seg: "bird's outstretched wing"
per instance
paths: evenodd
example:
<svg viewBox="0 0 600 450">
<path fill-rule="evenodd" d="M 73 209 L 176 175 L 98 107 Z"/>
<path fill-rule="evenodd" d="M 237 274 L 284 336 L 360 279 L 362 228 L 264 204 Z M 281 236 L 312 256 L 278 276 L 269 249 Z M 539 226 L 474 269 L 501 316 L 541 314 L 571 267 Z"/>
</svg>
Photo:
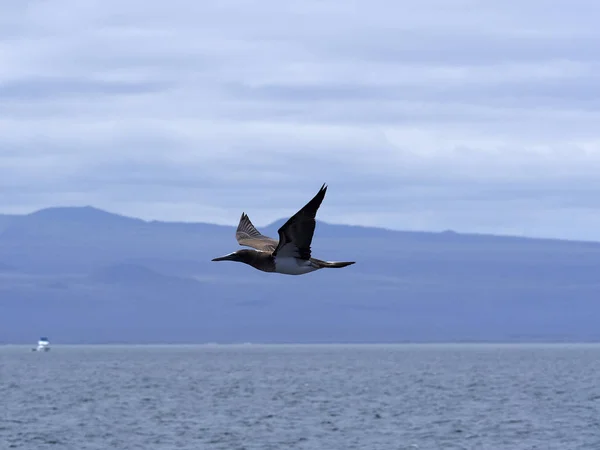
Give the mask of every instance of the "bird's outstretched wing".
<svg viewBox="0 0 600 450">
<path fill-rule="evenodd" d="M 277 240 L 271 238 L 263 235 L 256 229 L 246 214 L 242 213 L 236 232 L 236 239 L 240 245 L 254 248 L 261 251 L 266 251 L 270 252 L 274 251 L 278 244 Z"/>
<path fill-rule="evenodd" d="M 279 242 L 273 254 L 275 256 L 295 257 L 308 260 L 311 256 L 311 244 L 316 224 L 315 216 L 323 200 L 328 186 L 324 184 L 314 198 L 308 202 L 305 206 L 294 215 L 278 230 L 279 238 Z"/>
</svg>

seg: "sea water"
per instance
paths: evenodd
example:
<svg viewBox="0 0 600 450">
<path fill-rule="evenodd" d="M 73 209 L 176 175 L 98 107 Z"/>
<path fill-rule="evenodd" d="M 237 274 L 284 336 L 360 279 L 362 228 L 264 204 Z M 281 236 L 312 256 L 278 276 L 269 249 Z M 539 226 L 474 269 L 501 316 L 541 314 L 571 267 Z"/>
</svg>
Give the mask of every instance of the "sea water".
<svg viewBox="0 0 600 450">
<path fill-rule="evenodd" d="M 54 343 L 49 353 L 31 352 L 28 346 L 0 346 L 0 449 L 142 449 L 147 450 L 186 449 L 272 449 L 349 450 L 406 449 L 541 450 L 600 449 L 600 345 L 321 345 L 69 346 Z"/>
</svg>

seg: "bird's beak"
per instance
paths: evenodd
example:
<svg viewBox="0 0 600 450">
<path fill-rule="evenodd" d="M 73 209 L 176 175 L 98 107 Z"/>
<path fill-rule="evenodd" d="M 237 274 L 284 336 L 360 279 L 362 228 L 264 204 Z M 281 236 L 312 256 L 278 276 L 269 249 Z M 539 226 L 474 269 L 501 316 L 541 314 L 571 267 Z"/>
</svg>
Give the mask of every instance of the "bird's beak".
<svg viewBox="0 0 600 450">
<path fill-rule="evenodd" d="M 229 255 L 226 255 L 212 259 L 212 261 L 231 261 L 235 260 L 235 255 L 231 254 L 227 254 Z"/>
</svg>

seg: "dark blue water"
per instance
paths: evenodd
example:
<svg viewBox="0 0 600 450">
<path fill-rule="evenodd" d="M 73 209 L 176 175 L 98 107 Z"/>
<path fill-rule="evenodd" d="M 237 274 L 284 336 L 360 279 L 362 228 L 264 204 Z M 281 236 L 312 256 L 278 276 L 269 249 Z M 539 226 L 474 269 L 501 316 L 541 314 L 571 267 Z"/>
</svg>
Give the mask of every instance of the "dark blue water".
<svg viewBox="0 0 600 450">
<path fill-rule="evenodd" d="M 338 449 L 342 450 L 412 449 L 541 450 L 600 449 L 600 345 L 423 345 L 365 346 L 54 346 L 50 353 L 30 352 L 29 347 L 0 347 L 0 449 L 194 449 Z"/>
</svg>

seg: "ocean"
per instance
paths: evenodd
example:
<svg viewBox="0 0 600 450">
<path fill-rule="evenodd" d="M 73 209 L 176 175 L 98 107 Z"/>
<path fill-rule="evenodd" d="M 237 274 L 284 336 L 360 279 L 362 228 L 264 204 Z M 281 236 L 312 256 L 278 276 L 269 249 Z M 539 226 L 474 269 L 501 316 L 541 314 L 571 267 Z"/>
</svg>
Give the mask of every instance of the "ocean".
<svg viewBox="0 0 600 450">
<path fill-rule="evenodd" d="M 421 449 L 526 450 L 600 450 L 600 345 L 569 344 L 277 345 L 65 346 L 53 343 L 50 353 L 31 352 L 29 346 L 0 346 L 0 449 L 47 449 L 200 450 L 225 449 L 388 450 Z"/>
</svg>

